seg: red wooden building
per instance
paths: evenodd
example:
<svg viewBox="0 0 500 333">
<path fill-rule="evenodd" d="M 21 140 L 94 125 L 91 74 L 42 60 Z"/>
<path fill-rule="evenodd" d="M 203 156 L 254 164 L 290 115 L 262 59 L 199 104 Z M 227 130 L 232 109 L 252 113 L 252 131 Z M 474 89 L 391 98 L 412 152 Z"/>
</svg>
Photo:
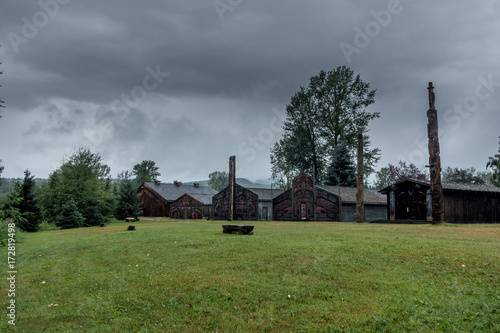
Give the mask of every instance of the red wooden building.
<svg viewBox="0 0 500 333">
<path fill-rule="evenodd" d="M 192 185 L 184 185 L 180 182 L 176 182 L 172 184 L 167 184 L 158 182 L 154 183 L 147 182 L 140 186 L 137 191 L 139 198 L 139 202 L 143 211 L 143 216 L 164 217 L 173 217 L 172 213 L 178 218 L 203 218 L 211 216 L 211 202 L 213 195 L 218 192 L 207 186 L 201 186 L 196 184 Z"/>
</svg>

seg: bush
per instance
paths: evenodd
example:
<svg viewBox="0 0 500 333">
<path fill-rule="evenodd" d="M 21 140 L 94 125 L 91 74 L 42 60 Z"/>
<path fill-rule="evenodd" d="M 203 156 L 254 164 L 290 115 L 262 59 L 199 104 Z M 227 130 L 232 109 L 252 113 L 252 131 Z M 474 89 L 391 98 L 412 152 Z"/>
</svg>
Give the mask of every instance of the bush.
<svg viewBox="0 0 500 333">
<path fill-rule="evenodd" d="M 63 205 L 61 211 L 56 219 L 56 226 L 60 227 L 63 229 L 76 228 L 84 226 L 85 220 L 81 213 L 79 211 L 74 200 L 71 199 Z"/>
<path fill-rule="evenodd" d="M 0 218 L 0 247 L 4 247 L 8 245 L 9 233 L 9 224 L 14 223 L 16 222 L 12 219 L 6 219 Z M 15 239 L 16 243 L 20 243 L 22 239 L 21 236 L 21 231 L 16 225 L 15 230 Z"/>
<path fill-rule="evenodd" d="M 84 226 L 97 226 L 101 224 L 102 223 L 106 222 L 106 218 L 100 213 L 99 209 L 96 205 L 92 205 L 87 207 L 83 210 L 82 215 L 85 220 L 84 222 Z"/>
</svg>

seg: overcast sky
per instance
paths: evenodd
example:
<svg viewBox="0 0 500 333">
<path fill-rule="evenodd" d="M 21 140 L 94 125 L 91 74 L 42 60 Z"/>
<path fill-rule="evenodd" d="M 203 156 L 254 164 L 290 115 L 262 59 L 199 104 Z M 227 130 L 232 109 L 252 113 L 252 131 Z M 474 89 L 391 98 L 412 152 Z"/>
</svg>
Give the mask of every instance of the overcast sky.
<svg viewBox="0 0 500 333">
<path fill-rule="evenodd" d="M 443 166 L 474 167 L 484 172 L 488 158 L 497 152 L 500 133 L 500 1 L 433 1 L 273 0 L 110 1 L 52 0 L 28 1 L 7 0 L 0 4 L 0 72 L 0 98 L 6 101 L 0 121 L 0 158 L 5 169 L 2 177 L 21 177 L 27 168 L 37 177 L 45 178 L 61 165 L 63 158 L 82 145 L 100 154 L 114 176 L 144 160 L 155 160 L 164 182 L 206 179 L 211 171 L 227 169 L 229 155 L 237 155 L 238 176 L 254 180 L 270 177 L 270 147 L 280 138 L 283 110 L 293 94 L 321 70 L 332 70 L 339 66 L 349 66 L 376 90 L 375 102 L 368 110 L 382 114 L 370 123 L 372 146 L 383 150 L 379 168 L 405 160 L 422 168 L 427 162 L 427 83 L 434 82 L 441 137 L 441 161 Z"/>
</svg>

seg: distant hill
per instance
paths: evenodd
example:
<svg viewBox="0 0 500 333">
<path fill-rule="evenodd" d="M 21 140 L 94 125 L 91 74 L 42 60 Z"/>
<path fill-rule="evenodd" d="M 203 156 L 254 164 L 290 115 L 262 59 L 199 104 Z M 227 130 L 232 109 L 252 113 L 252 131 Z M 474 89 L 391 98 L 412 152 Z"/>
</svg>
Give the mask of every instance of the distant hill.
<svg viewBox="0 0 500 333">
<path fill-rule="evenodd" d="M 244 187 L 249 188 L 271 188 L 271 184 L 264 184 L 256 182 L 253 182 L 245 178 L 236 178 L 236 183 Z M 183 182 L 183 184 L 190 185 L 197 183 L 202 186 L 208 186 L 208 181 L 210 180 L 201 180 L 199 181 Z"/>
</svg>

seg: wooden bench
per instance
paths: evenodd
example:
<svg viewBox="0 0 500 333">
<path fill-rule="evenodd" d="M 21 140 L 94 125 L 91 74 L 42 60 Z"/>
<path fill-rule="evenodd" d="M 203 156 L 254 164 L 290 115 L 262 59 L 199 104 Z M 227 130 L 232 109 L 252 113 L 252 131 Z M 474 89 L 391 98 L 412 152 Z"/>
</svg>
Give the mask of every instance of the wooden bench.
<svg viewBox="0 0 500 333">
<path fill-rule="evenodd" d="M 137 220 L 133 217 L 127 217 L 126 220 L 126 222 L 134 222 Z"/>
<path fill-rule="evenodd" d="M 240 234 L 244 234 L 253 235 L 253 232 L 254 226 L 248 225 L 223 225 L 223 233 Z"/>
</svg>

